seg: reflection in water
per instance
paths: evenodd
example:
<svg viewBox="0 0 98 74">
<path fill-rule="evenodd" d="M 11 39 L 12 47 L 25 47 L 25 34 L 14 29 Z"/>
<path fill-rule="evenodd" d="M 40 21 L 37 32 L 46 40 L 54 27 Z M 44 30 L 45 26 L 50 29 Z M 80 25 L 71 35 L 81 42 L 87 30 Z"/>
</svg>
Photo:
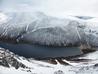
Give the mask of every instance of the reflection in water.
<svg viewBox="0 0 98 74">
<path fill-rule="evenodd" d="M 67 48 L 65 47 L 54 47 L 50 46 L 52 47 L 47 46 L 49 47 L 45 46 L 34 45 L 22 44 L 12 44 L 0 42 L 0 47 L 2 47 L 8 49 L 13 52 L 17 54 L 25 57 L 30 57 L 28 58 L 32 57 L 35 58 L 39 58 L 54 57 L 64 57 L 68 56 L 77 55 L 81 54 L 81 52 L 78 48 L 74 47 Z"/>
</svg>

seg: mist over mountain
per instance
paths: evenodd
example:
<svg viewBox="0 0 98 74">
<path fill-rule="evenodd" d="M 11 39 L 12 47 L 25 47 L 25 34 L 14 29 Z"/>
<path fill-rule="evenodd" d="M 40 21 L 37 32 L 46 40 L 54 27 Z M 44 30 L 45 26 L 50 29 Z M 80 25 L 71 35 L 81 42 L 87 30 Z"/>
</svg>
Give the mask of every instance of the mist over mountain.
<svg viewBox="0 0 98 74">
<path fill-rule="evenodd" d="M 66 18 L 60 19 L 62 18 L 53 17 L 45 14 L 41 12 L 36 12 L 36 11 L 34 12 L 4 12 L 6 13 L 2 14 L 1 19 L 2 19 L 0 29 L 0 37 L 2 41 L 4 40 L 9 40 L 13 42 L 20 43 L 27 43 L 36 44 L 45 45 L 62 46 L 80 46 L 78 45 L 82 43 L 86 44 L 89 43 L 89 45 L 97 47 L 96 46 L 98 45 L 97 40 L 97 31 L 98 33 L 97 26 L 97 21 L 96 23 L 91 21 L 91 22 L 87 20 L 88 21 L 80 19 L 79 19 L 73 16 L 66 16 Z M 3 40 L 2 39 L 3 37 Z"/>
<path fill-rule="evenodd" d="M 96 17 L 98 16 L 97 13 L 98 13 L 97 9 L 98 11 L 97 6 L 98 4 L 97 3 L 98 1 L 96 0 L 90 0 L 92 1 L 86 0 L 73 0 L 75 1 L 69 0 L 61 0 L 63 1 L 59 0 L 0 0 L 1 1 L 0 4 L 0 10 L 12 12 L 15 11 L 21 12 L 25 11 L 26 12 L 32 12 L 33 10 L 37 10 L 45 13 L 52 16 L 61 17 L 65 17 L 65 15 L 69 15 L 78 16 L 76 15 L 81 16 L 89 16 Z"/>
<path fill-rule="evenodd" d="M 0 74 L 51 74 L 97 74 L 98 72 L 98 21 L 98 1 L 96 0 L 0 0 Z"/>
</svg>

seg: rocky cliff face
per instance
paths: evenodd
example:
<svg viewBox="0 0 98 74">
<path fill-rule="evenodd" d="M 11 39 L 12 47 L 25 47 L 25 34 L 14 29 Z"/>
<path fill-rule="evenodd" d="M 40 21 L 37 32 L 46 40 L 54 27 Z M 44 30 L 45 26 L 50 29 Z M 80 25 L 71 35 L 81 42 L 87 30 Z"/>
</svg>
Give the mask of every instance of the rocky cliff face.
<svg viewBox="0 0 98 74">
<path fill-rule="evenodd" d="M 18 59 L 19 56 L 16 55 L 8 50 L 1 48 L 0 49 L 0 65 L 4 66 L 5 67 L 10 67 L 11 66 L 16 68 L 17 70 L 19 67 L 26 68 L 27 68 L 25 65 L 18 61 L 19 57 Z"/>
</svg>

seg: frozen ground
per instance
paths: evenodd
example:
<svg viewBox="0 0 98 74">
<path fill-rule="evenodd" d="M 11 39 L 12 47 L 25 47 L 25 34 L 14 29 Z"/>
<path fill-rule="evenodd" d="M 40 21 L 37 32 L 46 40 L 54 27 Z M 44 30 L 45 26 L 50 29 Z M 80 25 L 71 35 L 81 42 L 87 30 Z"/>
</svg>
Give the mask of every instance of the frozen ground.
<svg viewBox="0 0 98 74">
<path fill-rule="evenodd" d="M 76 57 L 70 59 L 78 59 L 76 60 L 73 60 L 69 61 L 65 59 L 62 59 L 63 61 L 69 64 L 70 65 L 62 64 L 56 60 L 57 64 L 51 64 L 47 62 L 44 62 L 40 60 L 40 61 L 32 59 L 26 59 L 26 58 L 14 55 L 14 58 L 19 62 L 25 65 L 26 67 L 27 68 L 20 67 L 17 69 L 13 66 L 10 64 L 8 65 L 11 67 L 5 67 L 1 65 L 0 66 L 0 74 L 18 74 L 16 73 L 21 74 L 97 74 L 98 72 L 98 60 L 97 55 L 98 57 L 98 51 L 91 53 L 83 55 L 79 56 L 81 57 L 74 58 Z M 0 53 L 3 52 L 0 48 Z M 80 61 L 76 61 L 78 60 L 80 59 L 82 60 Z M 7 54 L 5 51 L 7 57 L 8 52 Z M 12 53 L 10 52 L 9 52 L 10 55 Z M 0 57 L 1 59 L 1 55 Z M 84 62 L 83 60 L 84 58 Z M 9 63 L 8 61 L 7 63 Z"/>
</svg>

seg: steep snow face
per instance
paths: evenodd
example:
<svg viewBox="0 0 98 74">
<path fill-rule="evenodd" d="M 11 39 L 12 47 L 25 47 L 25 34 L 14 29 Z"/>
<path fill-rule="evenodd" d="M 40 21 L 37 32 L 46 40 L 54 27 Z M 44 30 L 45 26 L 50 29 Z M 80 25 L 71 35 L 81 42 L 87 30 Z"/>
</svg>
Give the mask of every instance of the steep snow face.
<svg viewBox="0 0 98 74">
<path fill-rule="evenodd" d="M 8 17 L 6 22 L 1 24 L 0 25 L 0 40 L 5 41 L 16 42 L 16 43 L 20 42 L 24 43 L 23 42 L 27 43 L 36 44 L 44 45 L 65 46 L 70 46 L 79 45 L 81 43 L 87 44 L 89 43 L 91 45 L 96 46 L 98 45 L 97 40 L 98 39 L 97 34 L 97 29 L 98 28 L 94 29 L 96 27 L 92 25 L 97 25 L 93 23 L 88 23 L 87 21 L 76 18 L 71 16 L 69 17 L 64 18 L 64 19 L 48 16 L 43 13 L 39 12 L 9 12 L 11 13 L 6 13 L 4 14 Z M 92 26 L 94 27 L 89 27 Z"/>
</svg>

